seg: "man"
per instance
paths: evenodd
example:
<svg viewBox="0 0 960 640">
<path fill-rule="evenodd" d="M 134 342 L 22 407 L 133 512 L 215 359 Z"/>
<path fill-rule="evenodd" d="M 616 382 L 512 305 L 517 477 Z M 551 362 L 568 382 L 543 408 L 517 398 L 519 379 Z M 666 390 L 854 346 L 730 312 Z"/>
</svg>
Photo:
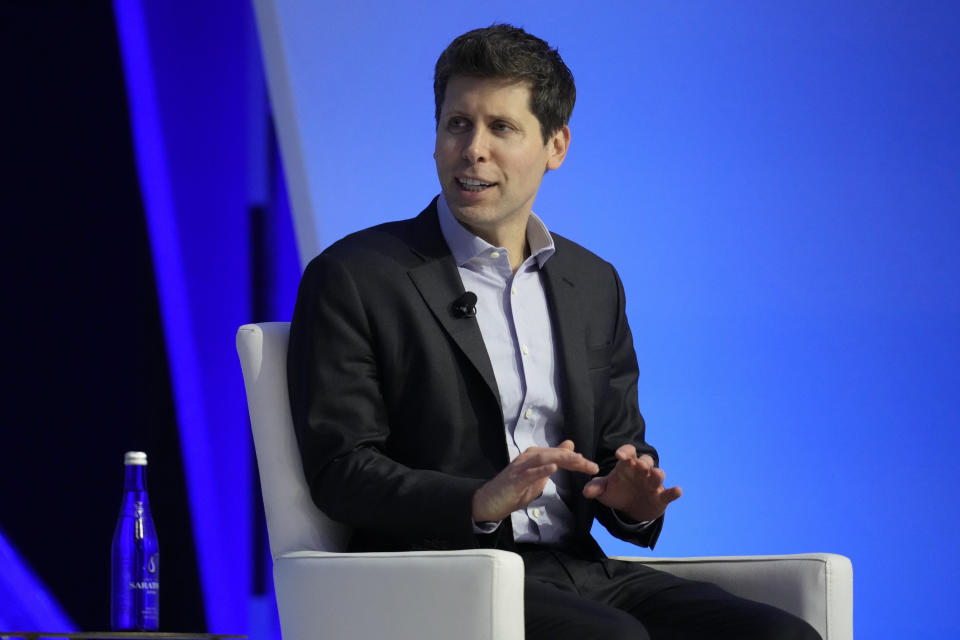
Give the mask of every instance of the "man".
<svg viewBox="0 0 960 640">
<path fill-rule="evenodd" d="M 570 241 L 550 233 L 531 209 L 544 174 L 561 166 L 570 145 L 569 120 L 575 100 L 574 79 L 556 51 L 539 39 L 511 26 L 499 25 L 460 35 L 440 56 L 435 72 L 437 134 L 435 156 L 442 193 L 417 218 L 383 225 L 346 237 L 313 260 L 304 274 L 292 323 L 288 359 L 291 405 L 307 478 L 316 504 L 328 515 L 355 527 L 352 550 L 450 549 L 483 546 L 516 550 L 526 562 L 525 617 L 528 638 L 818 638 L 807 624 L 774 608 L 736 598 L 711 585 L 684 581 L 637 564 L 607 560 L 588 532 L 595 517 L 620 538 L 653 548 L 668 504 L 682 495 L 679 488 L 666 488 L 655 450 L 646 444 L 636 391 L 638 372 L 621 284 L 612 266 Z"/>
</svg>

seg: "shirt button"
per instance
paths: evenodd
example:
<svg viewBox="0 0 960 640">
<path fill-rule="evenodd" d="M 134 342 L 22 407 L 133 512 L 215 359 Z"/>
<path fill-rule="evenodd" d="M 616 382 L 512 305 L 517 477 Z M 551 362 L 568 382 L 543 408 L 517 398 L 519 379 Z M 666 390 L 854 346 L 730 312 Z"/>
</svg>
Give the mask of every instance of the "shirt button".
<svg viewBox="0 0 960 640">
<path fill-rule="evenodd" d="M 491 258 L 496 259 L 500 257 L 500 253 L 496 251 L 492 251 L 490 255 Z"/>
<path fill-rule="evenodd" d="M 523 354 L 526 355 L 530 354 L 529 353 L 529 350 L 527 346 L 526 345 L 522 345 L 521 349 Z"/>
<path fill-rule="evenodd" d="M 524 416 L 526 419 L 530 419 L 532 415 L 532 410 L 528 408 L 524 414 Z"/>
<path fill-rule="evenodd" d="M 539 508 L 534 508 L 532 513 L 534 518 L 539 518 L 541 514 L 541 512 Z"/>
<path fill-rule="evenodd" d="M 511 289 L 511 293 L 512 295 L 516 295 L 517 291 L 516 287 L 512 287 Z"/>
</svg>

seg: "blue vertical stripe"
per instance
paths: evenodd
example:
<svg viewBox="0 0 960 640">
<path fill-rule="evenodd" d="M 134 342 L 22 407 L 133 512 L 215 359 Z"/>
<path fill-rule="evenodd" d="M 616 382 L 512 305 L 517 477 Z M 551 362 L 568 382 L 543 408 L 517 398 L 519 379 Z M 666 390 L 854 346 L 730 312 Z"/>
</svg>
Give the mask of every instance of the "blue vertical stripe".
<svg viewBox="0 0 960 640">
<path fill-rule="evenodd" d="M 227 2 L 192 5 L 141 0 L 115 0 L 114 6 L 129 103 L 135 156 L 150 240 L 186 477 L 186 483 L 208 630 L 243 634 L 247 627 L 247 609 L 250 586 L 250 445 L 239 371 L 231 346 L 234 327 L 249 320 L 249 263 L 246 225 L 245 126 L 244 76 L 231 69 L 228 61 L 244 57 L 242 23 Z"/>
</svg>

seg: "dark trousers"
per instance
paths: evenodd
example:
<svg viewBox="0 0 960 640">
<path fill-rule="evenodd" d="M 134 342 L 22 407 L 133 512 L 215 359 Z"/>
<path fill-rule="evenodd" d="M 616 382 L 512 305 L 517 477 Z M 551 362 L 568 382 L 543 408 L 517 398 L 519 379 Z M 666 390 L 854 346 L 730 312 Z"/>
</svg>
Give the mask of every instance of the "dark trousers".
<svg viewBox="0 0 960 640">
<path fill-rule="evenodd" d="M 589 558 L 564 551 L 523 545 L 519 551 L 525 563 L 525 614 L 526 636 L 528 640 L 663 640 L 684 639 L 723 640 L 820 640 L 820 636 L 808 623 L 775 607 L 737 597 L 710 583 L 685 580 L 635 562 Z"/>
</svg>

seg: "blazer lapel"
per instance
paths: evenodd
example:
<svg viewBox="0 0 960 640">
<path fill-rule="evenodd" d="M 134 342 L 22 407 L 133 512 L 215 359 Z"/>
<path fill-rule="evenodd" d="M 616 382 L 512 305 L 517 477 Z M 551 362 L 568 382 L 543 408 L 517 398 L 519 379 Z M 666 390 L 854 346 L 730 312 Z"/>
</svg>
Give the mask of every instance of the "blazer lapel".
<svg viewBox="0 0 960 640">
<path fill-rule="evenodd" d="M 452 303 L 465 292 L 456 264 L 442 236 L 437 218 L 436 200 L 418 216 L 419 230 L 411 240 L 414 253 L 422 259 L 423 263 L 410 269 L 408 274 L 430 310 L 447 333 L 481 375 L 499 406 L 500 397 L 492 365 L 476 318 L 457 317 L 453 312 Z"/>
</svg>

